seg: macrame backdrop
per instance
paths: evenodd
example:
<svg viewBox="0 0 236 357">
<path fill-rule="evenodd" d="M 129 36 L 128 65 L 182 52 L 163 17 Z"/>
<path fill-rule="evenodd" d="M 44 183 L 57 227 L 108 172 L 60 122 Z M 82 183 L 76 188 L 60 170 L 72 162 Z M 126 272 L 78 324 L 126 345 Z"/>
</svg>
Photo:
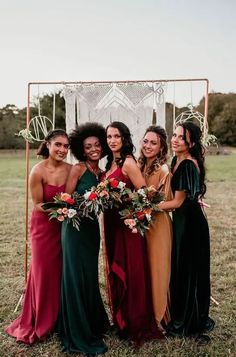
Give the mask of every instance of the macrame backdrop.
<svg viewBox="0 0 236 357">
<path fill-rule="evenodd" d="M 65 85 L 62 93 L 64 97 L 66 105 L 66 129 L 68 133 L 75 128 L 76 124 L 81 124 L 87 122 L 99 122 L 105 126 L 114 121 L 119 121 L 123 122 L 129 127 L 136 150 L 138 156 L 140 141 L 147 127 L 152 124 L 153 110 L 156 110 L 156 123 L 165 128 L 165 111 L 164 88 L 165 84 L 160 82 L 114 82 L 112 83 L 94 83 L 78 84 L 71 86 Z"/>
<path fill-rule="evenodd" d="M 27 258 L 28 246 L 29 198 L 29 173 L 30 149 L 29 144 L 32 134 L 29 138 L 30 130 L 33 133 L 33 140 L 41 141 L 45 134 L 45 127 L 48 131 L 47 119 L 41 116 L 39 106 L 39 113 L 37 118 L 30 118 L 30 110 L 31 98 L 34 86 L 39 99 L 39 85 L 53 86 L 54 90 L 52 129 L 54 127 L 55 119 L 55 86 L 60 86 L 65 100 L 66 112 L 66 127 L 68 134 L 78 124 L 88 121 L 96 121 L 100 122 L 105 126 L 115 120 L 123 121 L 130 129 L 133 136 L 133 140 L 136 147 L 138 157 L 140 140 L 146 129 L 152 123 L 153 117 L 153 109 L 156 113 L 156 123 L 165 128 L 165 102 L 164 91 L 167 98 L 167 83 L 173 83 L 175 89 L 175 83 L 190 82 L 196 82 L 205 83 L 204 131 L 206 138 L 207 130 L 208 98 L 209 84 L 208 79 L 202 78 L 177 79 L 146 81 L 101 82 L 84 83 L 70 82 L 32 82 L 28 83 L 27 113 L 26 118 L 26 127 L 21 135 L 26 139 L 26 198 L 25 211 L 26 215 L 25 224 L 25 282 L 27 278 L 28 262 Z M 175 104 L 173 105 L 173 123 L 175 123 Z M 71 156 L 68 161 L 73 162 L 73 158 Z M 32 119 L 32 129 L 30 125 Z M 175 97 L 173 101 L 175 103 Z"/>
</svg>

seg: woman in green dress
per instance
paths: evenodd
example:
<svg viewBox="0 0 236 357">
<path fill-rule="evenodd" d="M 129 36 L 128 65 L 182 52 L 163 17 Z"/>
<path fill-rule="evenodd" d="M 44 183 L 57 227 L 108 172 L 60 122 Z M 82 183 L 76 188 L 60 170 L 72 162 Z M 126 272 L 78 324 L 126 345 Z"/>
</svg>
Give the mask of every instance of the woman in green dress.
<svg viewBox="0 0 236 357">
<path fill-rule="evenodd" d="M 97 219 L 92 220 L 85 217 L 80 223 L 80 228 L 79 232 L 72 224 L 63 223 L 62 234 L 63 267 L 61 297 L 61 304 L 58 323 L 58 332 L 64 352 L 81 352 L 90 356 L 106 352 L 107 348 L 103 341 L 103 335 L 109 330 L 109 322 L 101 297 L 99 289 L 98 272 L 98 259 L 100 243 L 100 237 L 99 224 Z M 100 125 L 96 123 L 87 123 L 76 128 L 69 136 L 70 142 L 71 152 L 79 162 L 72 167 L 66 186 L 66 193 L 77 192 L 82 195 L 93 186 L 97 185 L 101 171 L 98 165 L 99 161 L 106 153 L 106 134 L 104 128 Z"/>
</svg>

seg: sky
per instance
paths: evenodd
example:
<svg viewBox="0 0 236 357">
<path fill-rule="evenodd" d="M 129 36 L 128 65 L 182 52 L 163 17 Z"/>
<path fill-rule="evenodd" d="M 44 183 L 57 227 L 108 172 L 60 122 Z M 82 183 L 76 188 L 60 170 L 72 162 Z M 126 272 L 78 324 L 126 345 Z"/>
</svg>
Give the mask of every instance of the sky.
<svg viewBox="0 0 236 357">
<path fill-rule="evenodd" d="M 22 108 L 27 105 L 27 82 L 58 81 L 151 80 L 189 78 L 208 78 L 210 83 L 210 91 L 227 93 L 236 91 L 236 27 L 235 22 L 236 0 L 228 0 L 113 0 L 1 0 L 0 9 L 0 108 L 10 103 Z M 167 87 L 167 97 L 181 105 L 191 102 L 195 104 L 204 94 L 204 87 L 202 83 L 188 82 L 184 86 Z M 32 86 L 32 96 L 41 95 L 49 90 L 49 86 Z M 57 86 L 53 86 L 53 90 L 57 90 Z"/>
</svg>

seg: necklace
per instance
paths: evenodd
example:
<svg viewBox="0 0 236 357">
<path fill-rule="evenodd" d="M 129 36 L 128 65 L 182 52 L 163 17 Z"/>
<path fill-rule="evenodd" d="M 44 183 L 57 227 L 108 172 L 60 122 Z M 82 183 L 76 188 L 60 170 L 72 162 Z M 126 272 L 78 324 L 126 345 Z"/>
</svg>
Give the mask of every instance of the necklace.
<svg viewBox="0 0 236 357">
<path fill-rule="evenodd" d="M 95 176 L 97 180 L 99 179 L 99 175 L 101 172 L 100 168 L 98 166 L 97 170 L 94 170 L 90 164 L 88 163 L 90 162 L 85 162 L 86 167 L 88 168 L 90 172 L 92 172 Z"/>
</svg>

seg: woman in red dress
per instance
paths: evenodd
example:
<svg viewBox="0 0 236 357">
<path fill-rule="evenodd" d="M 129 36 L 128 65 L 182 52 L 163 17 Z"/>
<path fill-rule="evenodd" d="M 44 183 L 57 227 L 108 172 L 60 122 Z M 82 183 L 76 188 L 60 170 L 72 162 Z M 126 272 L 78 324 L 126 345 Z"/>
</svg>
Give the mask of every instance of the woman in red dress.
<svg viewBox="0 0 236 357">
<path fill-rule="evenodd" d="M 39 148 L 37 154 L 42 156 L 44 160 L 34 166 L 30 174 L 30 190 L 34 206 L 30 223 L 31 247 L 31 263 L 25 293 L 23 308 L 21 315 L 6 328 L 6 332 L 17 340 L 27 344 L 31 344 L 37 341 L 44 340 L 49 333 L 53 332 L 56 322 L 59 308 L 62 260 L 60 236 L 61 230 L 60 222 L 53 220 L 49 220 L 48 213 L 41 208 L 42 204 L 52 200 L 55 195 L 64 191 L 65 185 L 71 166 L 64 161 L 68 152 L 69 144 L 68 137 L 65 131 L 60 129 L 56 129 L 48 133 L 44 141 Z"/>
<path fill-rule="evenodd" d="M 132 233 L 130 229 L 124 224 L 119 215 L 118 210 L 114 209 L 108 209 L 104 215 L 104 228 L 108 270 L 108 278 L 110 298 L 114 324 L 118 331 L 121 338 L 133 340 L 138 346 L 147 340 L 163 337 L 156 324 L 152 306 L 148 267 L 145 238 L 138 233 Z M 115 178 L 126 183 L 126 187 L 138 189 L 145 185 L 145 181 L 137 165 L 133 155 L 134 147 L 131 138 L 130 132 L 127 126 L 121 122 L 113 122 L 106 128 L 107 136 L 107 141 L 109 148 L 108 161 L 106 167 L 106 178 Z"/>
</svg>

